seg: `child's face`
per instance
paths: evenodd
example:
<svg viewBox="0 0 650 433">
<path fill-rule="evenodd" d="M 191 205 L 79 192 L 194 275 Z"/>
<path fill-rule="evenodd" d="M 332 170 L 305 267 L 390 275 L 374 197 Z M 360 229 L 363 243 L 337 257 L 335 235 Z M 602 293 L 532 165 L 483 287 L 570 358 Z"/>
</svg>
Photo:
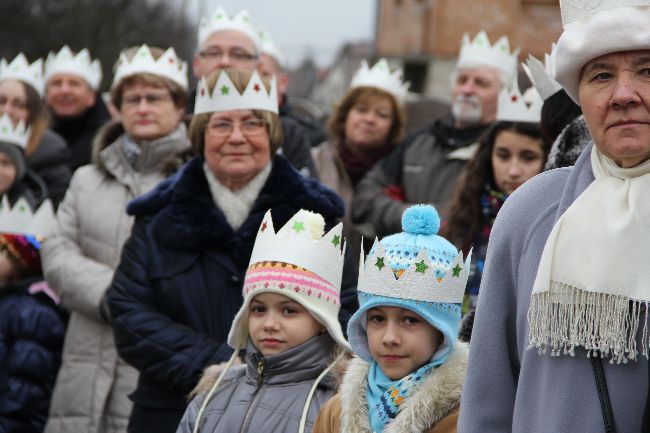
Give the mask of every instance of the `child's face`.
<svg viewBox="0 0 650 433">
<path fill-rule="evenodd" d="M 264 356 L 278 354 L 303 343 L 326 329 L 310 315 L 307 309 L 297 302 L 285 296 L 274 293 L 262 293 L 254 297 L 250 305 L 249 318 L 249 333 L 254 345 Z"/>
<path fill-rule="evenodd" d="M 0 194 L 6 193 L 12 186 L 16 179 L 17 172 L 13 162 L 9 156 L 2 152 L 0 152 Z"/>
<path fill-rule="evenodd" d="M 379 365 L 386 376 L 393 380 L 398 380 L 415 371 L 430 361 L 442 339 L 442 334 L 419 315 L 410 310 L 397 307 L 384 306 L 370 309 L 367 313 L 367 333 L 370 352 L 373 358 Z"/>
</svg>

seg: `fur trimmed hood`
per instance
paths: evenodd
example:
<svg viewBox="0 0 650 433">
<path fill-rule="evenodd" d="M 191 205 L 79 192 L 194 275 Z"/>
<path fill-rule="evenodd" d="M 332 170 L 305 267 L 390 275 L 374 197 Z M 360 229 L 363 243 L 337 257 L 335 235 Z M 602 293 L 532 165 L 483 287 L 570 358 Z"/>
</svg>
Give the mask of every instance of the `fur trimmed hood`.
<svg viewBox="0 0 650 433">
<path fill-rule="evenodd" d="M 433 370 L 431 374 L 403 404 L 397 417 L 386 426 L 383 433 L 414 433 L 426 431 L 459 406 L 462 388 L 467 367 L 467 361 L 469 346 L 465 343 L 458 342 L 454 351 L 446 362 L 438 368 Z M 353 358 L 345 374 L 343 384 L 340 390 L 342 411 L 341 416 L 341 432 L 348 433 L 371 433 L 368 415 L 368 408 L 366 395 L 369 364 L 359 358 Z"/>
</svg>

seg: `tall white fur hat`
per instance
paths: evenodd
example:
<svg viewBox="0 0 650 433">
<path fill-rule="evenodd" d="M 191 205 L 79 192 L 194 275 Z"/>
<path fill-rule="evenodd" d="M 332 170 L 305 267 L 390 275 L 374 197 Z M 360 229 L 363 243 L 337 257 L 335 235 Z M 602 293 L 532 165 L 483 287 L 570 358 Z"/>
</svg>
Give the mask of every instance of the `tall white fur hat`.
<svg viewBox="0 0 650 433">
<path fill-rule="evenodd" d="M 260 42 L 259 35 L 252 24 L 248 10 L 244 9 L 240 11 L 237 15 L 231 17 L 222 7 L 218 7 L 209 17 L 202 18 L 199 25 L 198 36 L 198 46 L 200 47 L 210 35 L 216 32 L 226 30 L 235 30 L 246 34 L 253 42 L 257 50 L 260 51 Z"/>
<path fill-rule="evenodd" d="M 650 49 L 650 0 L 560 0 L 564 31 L 557 42 L 555 79 L 562 85 L 572 99 L 579 104 L 579 82 L 582 68 L 590 61 L 606 54 L 623 51 Z"/>
<path fill-rule="evenodd" d="M 511 51 L 509 41 L 507 37 L 503 36 L 492 45 L 485 31 L 480 31 L 472 41 L 467 33 L 463 35 L 460 52 L 456 69 L 465 69 L 486 66 L 496 69 L 500 72 L 502 79 L 502 84 L 509 85 L 513 80 L 517 72 L 518 57 L 519 49 Z"/>
<path fill-rule="evenodd" d="M 125 77 L 141 73 L 147 73 L 157 75 L 168 79 L 180 85 L 183 89 L 187 90 L 188 86 L 187 67 L 187 63 L 181 60 L 176 54 L 173 48 L 169 48 L 156 60 L 147 44 L 140 46 L 131 60 L 124 52 L 120 54 L 112 86 L 114 89 Z"/>
<path fill-rule="evenodd" d="M 102 76 L 101 64 L 98 59 L 92 60 L 89 51 L 84 48 L 75 55 L 66 44 L 57 54 L 50 52 L 48 55 L 45 66 L 45 83 L 55 74 L 66 73 L 76 75 L 84 79 L 90 86 L 93 90 L 97 91 L 101 82 Z"/>
<path fill-rule="evenodd" d="M 403 82 L 403 73 L 401 69 L 397 69 L 391 72 L 387 60 L 384 57 L 374 64 L 370 69 L 367 61 L 363 60 L 360 67 L 351 80 L 350 88 L 366 86 L 369 87 L 374 87 L 384 91 L 394 96 L 399 103 L 404 103 L 407 95 L 410 82 Z"/>
<path fill-rule="evenodd" d="M 0 81 L 9 80 L 20 80 L 33 87 L 42 97 L 44 89 L 43 64 L 42 59 L 38 59 L 30 64 L 23 53 L 19 53 L 9 64 L 3 57 L 0 61 Z"/>
<path fill-rule="evenodd" d="M 248 319 L 251 301 L 257 294 L 270 292 L 280 294 L 293 300 L 304 306 L 317 321 L 326 327 L 331 337 L 341 346 L 350 350 L 338 320 L 338 315 L 340 308 L 340 294 L 345 248 L 342 237 L 342 226 L 341 222 L 324 235 L 325 222 L 322 216 L 305 210 L 300 210 L 276 233 L 274 229 L 270 210 L 265 215 L 256 239 L 243 287 L 244 302 L 233 322 L 228 338 L 228 344 L 235 349 L 245 347 L 248 334 Z"/>
<path fill-rule="evenodd" d="M 208 113 L 241 109 L 256 109 L 269 111 L 277 114 L 279 110 L 278 106 L 277 85 L 275 76 L 271 77 L 269 91 L 265 86 L 258 72 L 254 71 L 243 93 L 239 92 L 226 71 L 222 69 L 219 73 L 214 89 L 210 92 L 206 78 L 202 76 L 197 86 L 196 98 L 194 114 Z"/>
</svg>

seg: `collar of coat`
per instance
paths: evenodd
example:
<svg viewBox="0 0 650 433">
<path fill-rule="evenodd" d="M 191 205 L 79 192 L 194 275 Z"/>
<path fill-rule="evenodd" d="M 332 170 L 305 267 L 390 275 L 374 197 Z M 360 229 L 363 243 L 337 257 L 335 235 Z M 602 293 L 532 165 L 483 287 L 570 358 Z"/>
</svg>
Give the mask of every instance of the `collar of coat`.
<svg viewBox="0 0 650 433">
<path fill-rule="evenodd" d="M 432 371 L 431 375 L 418 388 L 402 405 L 397 417 L 385 427 L 384 433 L 411 432 L 423 432 L 430 428 L 456 408 L 460 402 L 462 387 L 467 367 L 468 345 L 464 343 L 458 342 L 454 351 L 447 362 Z M 368 415 L 368 409 L 366 393 L 369 364 L 359 358 L 355 357 L 347 368 L 340 391 L 341 398 L 342 416 L 341 431 L 347 433 L 371 433 Z"/>
<path fill-rule="evenodd" d="M 127 213 L 136 216 L 152 216 L 151 232 L 156 241 L 171 249 L 180 250 L 223 250 L 235 255 L 242 253 L 241 261 L 247 263 L 249 259 L 258 229 L 267 210 L 271 209 L 274 225 L 278 230 L 301 208 L 321 213 L 329 227 L 344 215 L 344 206 L 342 201 L 335 193 L 313 179 L 303 177 L 280 155 L 274 157 L 270 175 L 259 194 L 247 218 L 238 230 L 234 231 L 227 221 L 222 211 L 215 205 L 202 167 L 204 160 L 201 156 L 193 158 L 173 176 L 160 183 L 155 189 L 131 202 L 127 208 Z"/>
</svg>

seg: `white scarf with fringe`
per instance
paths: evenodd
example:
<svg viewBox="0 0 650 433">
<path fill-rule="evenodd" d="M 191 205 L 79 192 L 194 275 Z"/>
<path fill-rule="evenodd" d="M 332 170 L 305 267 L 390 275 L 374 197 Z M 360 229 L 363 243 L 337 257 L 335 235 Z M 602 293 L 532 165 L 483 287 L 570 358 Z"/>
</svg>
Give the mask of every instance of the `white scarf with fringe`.
<svg viewBox="0 0 650 433">
<path fill-rule="evenodd" d="M 576 347 L 583 347 L 590 353 L 597 350 L 604 356 L 612 356 L 612 362 L 625 362 L 638 356 L 637 335 L 641 332 L 641 353 L 648 358 L 648 306 L 650 299 L 650 160 L 632 168 L 623 169 L 593 146 L 591 162 L 595 179 L 556 222 L 545 244 L 533 289 L 528 317 L 530 330 L 529 343 L 543 354 L 550 348 L 552 357 L 567 354 L 574 356 Z"/>
</svg>

